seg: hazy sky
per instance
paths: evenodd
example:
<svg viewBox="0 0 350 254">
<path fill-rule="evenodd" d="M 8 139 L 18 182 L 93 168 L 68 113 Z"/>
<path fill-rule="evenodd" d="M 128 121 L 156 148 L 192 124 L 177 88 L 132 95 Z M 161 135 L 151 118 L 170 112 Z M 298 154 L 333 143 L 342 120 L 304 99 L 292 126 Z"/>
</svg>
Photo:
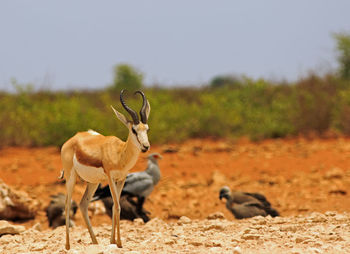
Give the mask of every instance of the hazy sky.
<svg viewBox="0 0 350 254">
<path fill-rule="evenodd" d="M 312 69 L 323 70 L 336 67 L 335 43 L 332 37 L 333 32 L 350 32 L 350 0 L 295 0 L 291 1 L 273 0 L 248 0 L 244 1 L 224 0 L 219 1 L 197 0 L 186 0 L 168 1 L 164 0 L 130 1 L 107 0 L 101 1 L 79 0 L 68 1 L 60 0 L 51 1 L 43 0 L 29 1 L 9 0 L 0 2 L 0 89 L 9 89 L 11 78 L 15 78 L 21 83 L 35 83 L 37 87 L 43 87 L 55 89 L 78 88 L 101 88 L 112 82 L 113 66 L 119 63 L 131 64 L 145 74 L 145 84 L 184 85 L 205 83 L 218 74 L 245 74 L 254 78 L 283 79 L 294 80 Z"/>
</svg>

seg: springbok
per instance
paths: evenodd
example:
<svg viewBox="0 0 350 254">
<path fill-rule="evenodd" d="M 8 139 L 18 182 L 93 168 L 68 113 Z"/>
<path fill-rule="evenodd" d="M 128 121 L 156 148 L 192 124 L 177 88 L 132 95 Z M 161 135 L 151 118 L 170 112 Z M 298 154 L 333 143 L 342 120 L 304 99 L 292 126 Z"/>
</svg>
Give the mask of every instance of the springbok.
<svg viewBox="0 0 350 254">
<path fill-rule="evenodd" d="M 120 235 L 120 206 L 119 202 L 122 189 L 128 172 L 135 164 L 141 151 L 144 152 L 148 151 L 150 147 L 147 132 L 149 128 L 147 122 L 150 111 L 150 105 L 143 92 L 137 91 L 134 93 L 142 95 L 143 103 L 140 111 L 141 123 L 136 112 L 126 105 L 123 98 L 124 89 L 120 94 L 120 101 L 125 110 L 131 115 L 133 121 L 130 121 L 121 113 L 116 110 L 111 106 L 118 119 L 130 130 L 126 143 L 114 136 L 104 136 L 94 131 L 90 130 L 86 132 L 79 132 L 63 144 L 61 151 L 61 158 L 66 178 L 66 184 L 67 192 L 65 205 L 66 223 L 66 249 L 70 250 L 69 231 L 69 213 L 72 195 L 77 175 L 87 182 L 87 186 L 79 206 L 88 229 L 93 244 L 98 244 L 97 240 L 92 228 L 88 215 L 88 205 L 91 198 L 99 185 L 102 181 L 108 180 L 113 199 L 112 224 L 112 229 L 110 243 L 115 244 L 120 248 L 122 247 Z M 117 242 L 115 239 L 115 226 L 117 226 Z"/>
</svg>

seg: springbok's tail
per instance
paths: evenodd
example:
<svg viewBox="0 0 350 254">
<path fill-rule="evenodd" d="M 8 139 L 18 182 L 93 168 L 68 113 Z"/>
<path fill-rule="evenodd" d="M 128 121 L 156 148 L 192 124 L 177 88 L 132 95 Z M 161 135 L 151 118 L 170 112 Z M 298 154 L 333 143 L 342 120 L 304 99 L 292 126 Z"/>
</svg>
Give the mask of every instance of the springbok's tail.
<svg viewBox="0 0 350 254">
<path fill-rule="evenodd" d="M 64 178 L 64 169 L 62 169 L 59 177 L 57 178 L 61 180 Z"/>
</svg>

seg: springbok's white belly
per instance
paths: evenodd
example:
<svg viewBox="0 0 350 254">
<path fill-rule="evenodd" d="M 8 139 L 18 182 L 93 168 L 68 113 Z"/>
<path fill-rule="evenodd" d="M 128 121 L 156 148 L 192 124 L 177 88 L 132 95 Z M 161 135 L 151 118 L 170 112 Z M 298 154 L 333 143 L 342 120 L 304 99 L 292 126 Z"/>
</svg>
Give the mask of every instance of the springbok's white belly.
<svg viewBox="0 0 350 254">
<path fill-rule="evenodd" d="M 97 167 L 89 166 L 82 164 L 76 159 L 76 155 L 74 153 L 73 162 L 73 166 L 78 175 L 84 180 L 91 183 L 99 183 L 108 180 L 107 176 L 104 171 L 102 167 Z M 128 172 L 127 170 L 121 170 L 123 171 L 118 170 L 114 170 L 112 171 L 111 172 L 111 177 L 116 180 L 123 179 L 125 178 Z"/>
</svg>

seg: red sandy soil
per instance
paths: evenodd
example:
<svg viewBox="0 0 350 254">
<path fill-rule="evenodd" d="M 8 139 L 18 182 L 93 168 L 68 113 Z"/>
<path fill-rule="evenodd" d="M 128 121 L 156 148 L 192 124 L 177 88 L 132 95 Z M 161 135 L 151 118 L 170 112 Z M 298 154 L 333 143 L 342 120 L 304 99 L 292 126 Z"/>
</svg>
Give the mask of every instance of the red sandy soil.
<svg viewBox="0 0 350 254">
<path fill-rule="evenodd" d="M 350 181 L 350 138 L 318 139 L 307 140 L 302 138 L 296 139 L 270 140 L 254 143 L 244 140 L 236 141 L 191 140 L 182 144 L 172 144 L 152 147 L 150 152 L 160 152 L 164 157 L 159 163 L 162 175 L 162 179 L 148 199 L 145 204 L 145 208 L 151 212 L 151 218 L 157 217 L 167 222 L 174 221 L 184 215 L 192 219 L 204 219 L 210 214 L 218 211 L 223 213 L 227 219 L 234 220 L 233 216 L 226 210 L 224 202 L 219 200 L 219 189 L 225 184 L 236 190 L 263 193 L 282 216 L 291 216 L 316 212 L 323 213 L 327 211 L 350 212 L 350 204 L 348 200 Z M 58 179 L 61 169 L 61 165 L 59 149 L 54 147 L 40 148 L 20 148 L 9 147 L 0 149 L 0 178 L 13 188 L 26 191 L 33 198 L 39 199 L 41 203 L 41 208 L 35 219 L 21 224 L 28 228 L 40 221 L 42 229 L 48 229 L 48 224 L 44 210 L 50 200 L 50 196 L 59 192 L 65 193 L 65 185 Z M 74 201 L 79 202 L 85 189 L 85 183 L 78 179 L 73 196 Z M 91 218 L 93 226 L 105 223 L 110 224 L 112 220 L 105 214 L 96 214 Z M 146 153 L 141 155 L 133 171 L 142 171 L 146 166 Z M 83 226 L 83 220 L 79 211 L 75 220 L 77 225 Z"/>
</svg>

